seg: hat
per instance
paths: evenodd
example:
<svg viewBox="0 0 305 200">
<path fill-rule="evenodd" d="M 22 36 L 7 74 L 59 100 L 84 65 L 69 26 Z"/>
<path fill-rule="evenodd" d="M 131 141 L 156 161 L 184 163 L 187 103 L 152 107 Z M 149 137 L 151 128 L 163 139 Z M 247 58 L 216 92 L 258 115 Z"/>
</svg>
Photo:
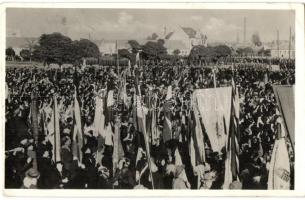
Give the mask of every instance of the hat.
<svg viewBox="0 0 305 200">
<path fill-rule="evenodd" d="M 33 178 L 37 178 L 41 175 L 40 174 L 37 170 L 38 169 L 31 168 L 26 172 L 26 176 Z"/>
</svg>

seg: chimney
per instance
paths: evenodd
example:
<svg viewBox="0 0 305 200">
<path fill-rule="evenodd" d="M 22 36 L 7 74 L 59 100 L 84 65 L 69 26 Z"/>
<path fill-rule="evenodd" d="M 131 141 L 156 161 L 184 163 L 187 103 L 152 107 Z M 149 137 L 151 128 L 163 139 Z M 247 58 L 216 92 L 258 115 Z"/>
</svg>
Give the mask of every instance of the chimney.
<svg viewBox="0 0 305 200">
<path fill-rule="evenodd" d="M 247 39 L 246 38 L 246 33 L 247 29 L 246 31 L 247 25 L 247 19 L 248 18 L 244 17 L 244 30 L 242 31 L 244 31 L 243 35 L 244 33 L 243 38 L 244 36 L 243 40 L 245 41 L 243 41 L 245 44 Z"/>
</svg>

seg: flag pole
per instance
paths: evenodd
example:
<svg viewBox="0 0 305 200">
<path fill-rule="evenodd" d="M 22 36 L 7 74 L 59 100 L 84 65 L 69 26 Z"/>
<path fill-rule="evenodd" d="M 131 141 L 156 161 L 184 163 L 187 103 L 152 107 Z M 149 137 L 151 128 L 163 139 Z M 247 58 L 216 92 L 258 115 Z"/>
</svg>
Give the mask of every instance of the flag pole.
<svg viewBox="0 0 305 200">
<path fill-rule="evenodd" d="M 39 135 L 38 128 L 38 117 L 37 102 L 37 98 L 35 92 L 36 91 L 32 92 L 31 97 L 32 101 L 31 106 L 31 112 L 32 124 L 32 128 L 34 139 L 35 146 L 37 147 L 38 139 L 38 133 Z M 37 163 L 37 155 L 35 151 L 35 155 L 33 159 L 33 168 L 36 170 L 38 170 Z"/>
<path fill-rule="evenodd" d="M 152 174 L 151 166 L 151 162 L 150 151 L 148 141 L 146 130 L 146 126 L 147 125 L 143 124 L 144 137 L 146 149 L 147 157 L 147 159 L 149 170 L 150 175 L 152 184 L 152 189 L 154 189 L 154 182 Z M 138 83 L 137 87 L 139 96 L 140 96 L 140 106 L 143 118 L 143 121 L 142 121 L 144 124 L 144 117 L 145 117 L 143 108 L 141 100 L 141 93 L 140 86 Z M 139 60 L 139 65 L 140 63 L 140 58 Z"/>
<path fill-rule="evenodd" d="M 144 134 L 143 132 L 144 136 L 145 144 L 146 148 L 147 158 L 149 170 L 152 184 L 152 189 L 154 189 L 154 183 L 152 173 L 151 166 L 151 162 L 150 151 L 148 141 L 146 130 L 146 124 L 144 124 L 143 128 Z M 144 120 L 144 116 L 145 118 L 144 111 L 142 105 L 142 104 L 140 101 L 141 110 L 143 118 Z M 141 94 L 140 91 L 140 86 L 138 85 L 139 94 Z M 144 121 L 143 119 L 143 123 Z"/>
<path fill-rule="evenodd" d="M 217 85 L 216 80 L 216 65 L 213 70 L 213 78 L 214 88 L 215 96 L 214 101 L 214 105 L 216 117 L 216 128 L 215 126 L 216 130 L 216 134 L 218 135 L 218 127 L 219 129 L 218 124 L 218 120 L 217 105 L 217 96 L 216 89 Z"/>
</svg>

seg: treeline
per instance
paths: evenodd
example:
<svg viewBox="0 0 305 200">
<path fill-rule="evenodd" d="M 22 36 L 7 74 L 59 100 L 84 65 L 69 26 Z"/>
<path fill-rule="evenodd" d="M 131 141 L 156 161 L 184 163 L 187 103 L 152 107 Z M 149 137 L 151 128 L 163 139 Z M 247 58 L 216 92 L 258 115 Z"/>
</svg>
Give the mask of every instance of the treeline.
<svg viewBox="0 0 305 200">
<path fill-rule="evenodd" d="M 42 34 L 39 39 L 37 44 L 30 48 L 21 50 L 20 55 L 25 62 L 31 60 L 44 63 L 44 65 L 57 64 L 60 66 L 64 64 L 68 64 L 79 65 L 84 58 L 99 58 L 100 54 L 99 49 L 96 44 L 91 41 L 86 39 L 74 40 L 74 41 L 70 38 L 59 33 L 54 33 L 50 34 Z M 13 49 L 10 47 L 6 49 L 6 56 L 7 60 L 20 60 Z"/>
</svg>

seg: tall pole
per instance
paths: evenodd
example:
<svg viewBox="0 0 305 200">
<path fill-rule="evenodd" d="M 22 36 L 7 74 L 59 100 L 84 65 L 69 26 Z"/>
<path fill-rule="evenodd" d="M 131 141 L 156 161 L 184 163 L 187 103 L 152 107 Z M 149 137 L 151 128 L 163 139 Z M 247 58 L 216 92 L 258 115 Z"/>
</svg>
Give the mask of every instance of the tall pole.
<svg viewBox="0 0 305 200">
<path fill-rule="evenodd" d="M 289 29 L 289 60 L 291 57 L 291 26 Z"/>
<path fill-rule="evenodd" d="M 117 69 L 118 77 L 120 75 L 119 70 L 119 56 L 118 47 L 118 43 L 116 39 L 116 61 Z"/>
<path fill-rule="evenodd" d="M 32 125 L 32 129 L 34 140 L 34 141 L 36 148 L 36 153 L 33 159 L 33 167 L 35 170 L 39 169 L 37 167 L 37 148 L 39 132 L 38 131 L 38 114 L 37 99 L 35 91 L 31 94 L 32 103 L 31 101 L 31 113 Z"/>
<path fill-rule="evenodd" d="M 154 182 L 152 172 L 151 161 L 150 152 L 150 148 L 149 148 L 150 146 L 148 140 L 146 129 L 145 117 L 143 108 L 141 100 L 141 95 L 140 84 L 138 84 L 137 87 L 140 100 L 139 103 L 141 104 L 139 105 L 141 109 L 140 113 L 141 112 L 143 118 L 142 122 L 143 128 L 143 132 L 146 149 L 147 156 L 147 160 L 148 164 L 149 172 L 151 179 L 152 185 L 152 189 L 154 189 Z M 139 58 L 139 62 L 140 64 L 140 60 Z M 137 102 L 138 104 L 138 101 Z"/>
<path fill-rule="evenodd" d="M 277 30 L 277 48 L 278 58 L 280 58 L 280 53 L 279 50 L 280 52 L 279 47 L 279 30 Z"/>
<path fill-rule="evenodd" d="M 247 26 L 246 28 L 247 24 L 247 19 L 248 18 L 244 17 L 244 33 L 243 38 L 244 36 L 243 40 L 245 41 L 243 41 L 245 45 L 246 41 L 246 33 L 247 29 L 246 31 Z"/>
</svg>

